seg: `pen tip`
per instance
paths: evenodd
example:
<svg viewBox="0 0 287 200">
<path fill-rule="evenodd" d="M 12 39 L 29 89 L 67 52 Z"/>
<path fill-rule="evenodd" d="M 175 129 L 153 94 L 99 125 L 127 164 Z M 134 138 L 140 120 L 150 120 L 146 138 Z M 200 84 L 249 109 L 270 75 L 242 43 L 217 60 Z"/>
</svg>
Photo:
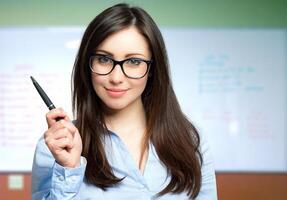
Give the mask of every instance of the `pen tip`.
<svg viewBox="0 0 287 200">
<path fill-rule="evenodd" d="M 34 81 L 35 83 L 35 80 L 31 75 L 30 77 L 33 83 Z"/>
</svg>

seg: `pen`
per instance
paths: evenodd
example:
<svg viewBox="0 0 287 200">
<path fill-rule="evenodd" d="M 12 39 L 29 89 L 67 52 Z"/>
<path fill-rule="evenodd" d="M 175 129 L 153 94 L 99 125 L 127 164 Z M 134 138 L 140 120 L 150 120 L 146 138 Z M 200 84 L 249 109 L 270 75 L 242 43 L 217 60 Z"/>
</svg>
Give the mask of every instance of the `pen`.
<svg viewBox="0 0 287 200">
<path fill-rule="evenodd" d="M 41 97 L 47 106 L 49 110 L 55 109 L 56 108 L 52 102 L 44 91 L 35 79 L 31 76 L 30 75 L 31 81 L 32 79 L 33 84 Z M 64 118 L 58 117 L 57 116 L 56 121 L 62 120 L 60 119 L 62 119 Z"/>
<path fill-rule="evenodd" d="M 31 81 L 32 79 L 33 84 L 41 97 L 47 106 L 49 110 L 55 109 L 56 108 L 47 95 L 35 79 L 31 76 L 30 75 Z"/>
</svg>

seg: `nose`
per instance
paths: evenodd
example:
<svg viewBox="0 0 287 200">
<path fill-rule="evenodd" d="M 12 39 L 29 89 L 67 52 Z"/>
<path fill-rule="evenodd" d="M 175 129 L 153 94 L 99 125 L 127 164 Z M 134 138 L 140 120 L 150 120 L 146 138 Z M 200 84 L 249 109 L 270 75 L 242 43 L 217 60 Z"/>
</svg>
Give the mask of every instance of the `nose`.
<svg viewBox="0 0 287 200">
<path fill-rule="evenodd" d="M 121 67 L 118 63 L 113 70 L 109 75 L 110 81 L 111 82 L 115 84 L 121 83 L 123 80 L 125 76 L 122 71 Z"/>
</svg>

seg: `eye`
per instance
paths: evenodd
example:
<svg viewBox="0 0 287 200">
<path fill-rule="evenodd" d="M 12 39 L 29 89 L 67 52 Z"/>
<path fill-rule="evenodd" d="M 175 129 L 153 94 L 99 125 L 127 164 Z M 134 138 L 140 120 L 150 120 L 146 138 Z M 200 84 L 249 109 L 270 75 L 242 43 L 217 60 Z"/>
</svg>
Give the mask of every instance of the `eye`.
<svg viewBox="0 0 287 200">
<path fill-rule="evenodd" d="M 127 63 L 131 65 L 140 65 L 142 61 L 142 60 L 136 58 L 132 58 L 128 60 Z"/>
<path fill-rule="evenodd" d="M 98 63 L 105 64 L 112 62 L 111 61 L 111 59 L 105 56 L 97 56 L 96 58 L 98 61 Z"/>
</svg>

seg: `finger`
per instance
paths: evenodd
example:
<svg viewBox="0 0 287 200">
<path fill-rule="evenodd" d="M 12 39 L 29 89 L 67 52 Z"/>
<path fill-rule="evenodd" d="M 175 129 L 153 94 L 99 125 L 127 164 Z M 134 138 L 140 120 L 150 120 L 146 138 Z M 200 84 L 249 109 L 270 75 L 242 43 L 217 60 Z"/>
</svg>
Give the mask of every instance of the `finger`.
<svg viewBox="0 0 287 200">
<path fill-rule="evenodd" d="M 50 127 L 60 119 L 65 119 L 65 121 L 70 121 L 70 120 L 66 112 L 61 108 L 55 108 L 57 109 L 53 109 L 46 114 L 46 122 L 47 120 L 48 127 Z"/>
<path fill-rule="evenodd" d="M 73 133 L 70 132 L 69 129 L 65 128 L 63 129 L 62 129 L 54 133 L 53 138 L 53 139 L 58 140 L 63 138 L 67 138 L 72 141 L 73 141 L 74 135 L 73 137 Z"/>
<path fill-rule="evenodd" d="M 57 122 L 57 126 L 55 127 L 60 127 L 64 129 L 67 129 L 72 135 L 73 137 L 74 135 L 77 130 L 77 129 L 74 124 L 70 121 L 60 120 L 61 121 Z"/>
<path fill-rule="evenodd" d="M 58 131 L 56 130 L 66 128 L 70 130 L 71 133 L 72 131 L 72 133 L 76 131 L 77 129 L 73 123 L 69 120 L 70 121 L 67 121 L 64 119 L 61 120 L 56 122 L 50 127 L 48 128 L 52 131 Z M 69 119 L 68 117 L 67 119 Z"/>
<path fill-rule="evenodd" d="M 73 139 L 74 135 L 77 130 L 77 128 L 70 122 L 64 121 L 66 120 L 63 120 L 56 122 L 53 126 L 48 129 L 49 130 L 44 133 L 45 140 L 53 139 L 57 139 L 65 137 L 67 137 L 71 139 Z"/>
<path fill-rule="evenodd" d="M 46 145 L 54 152 L 60 150 L 62 150 L 66 148 L 70 148 L 69 149 L 73 148 L 73 144 L 72 140 L 71 140 L 67 138 L 62 138 L 57 140 L 52 140 Z"/>
<path fill-rule="evenodd" d="M 67 138 L 62 138 L 57 140 L 56 140 L 55 144 L 56 144 L 61 148 L 69 148 L 69 149 L 73 148 L 73 141 L 71 139 Z"/>
<path fill-rule="evenodd" d="M 63 138 L 71 138 L 71 133 L 70 135 L 68 131 L 64 129 L 65 130 L 59 131 L 57 131 L 52 134 L 53 135 L 52 138 L 56 140 Z"/>
</svg>

